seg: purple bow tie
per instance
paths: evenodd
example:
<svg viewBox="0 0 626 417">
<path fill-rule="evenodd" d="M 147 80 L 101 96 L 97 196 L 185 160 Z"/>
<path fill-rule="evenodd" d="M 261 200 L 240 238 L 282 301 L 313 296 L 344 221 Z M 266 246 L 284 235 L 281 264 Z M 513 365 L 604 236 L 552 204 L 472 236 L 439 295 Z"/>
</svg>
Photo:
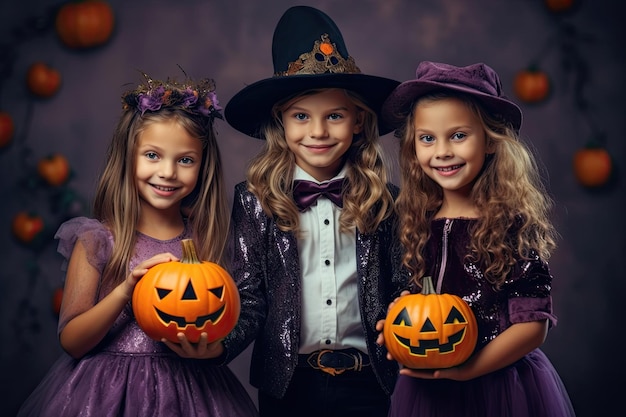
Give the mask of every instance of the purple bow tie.
<svg viewBox="0 0 626 417">
<path fill-rule="evenodd" d="M 342 190 L 344 179 L 340 178 L 323 184 L 318 184 L 314 182 L 303 180 L 295 180 L 293 192 L 294 199 L 300 211 L 304 211 L 316 201 L 318 197 L 323 195 L 339 207 L 343 207 L 342 194 Z"/>
</svg>

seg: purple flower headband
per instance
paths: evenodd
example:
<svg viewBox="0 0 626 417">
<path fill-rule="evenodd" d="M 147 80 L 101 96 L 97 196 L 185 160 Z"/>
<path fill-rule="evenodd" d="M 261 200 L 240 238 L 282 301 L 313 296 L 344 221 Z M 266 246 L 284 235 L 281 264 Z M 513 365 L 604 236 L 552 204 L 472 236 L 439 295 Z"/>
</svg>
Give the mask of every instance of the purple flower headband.
<svg viewBox="0 0 626 417">
<path fill-rule="evenodd" d="M 215 92 L 215 82 L 211 79 L 203 79 L 196 83 L 188 79 L 184 84 L 168 78 L 165 82 L 151 79 L 148 75 L 143 73 L 147 83 L 139 85 L 135 90 L 125 92 L 122 96 L 123 110 L 135 109 L 143 115 L 146 111 L 155 112 L 163 108 L 181 108 L 191 113 L 211 118 L 211 122 L 215 118 L 223 119 L 217 96 Z"/>
</svg>

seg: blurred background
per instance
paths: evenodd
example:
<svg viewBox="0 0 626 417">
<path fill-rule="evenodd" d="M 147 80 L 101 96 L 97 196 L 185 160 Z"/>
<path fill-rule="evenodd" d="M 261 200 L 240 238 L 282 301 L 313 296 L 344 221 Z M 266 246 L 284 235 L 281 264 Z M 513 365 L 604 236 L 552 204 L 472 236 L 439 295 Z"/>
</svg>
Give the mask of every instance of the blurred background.
<svg viewBox="0 0 626 417">
<path fill-rule="evenodd" d="M 556 202 L 554 220 L 562 236 L 552 260 L 554 308 L 560 322 L 550 332 L 543 348 L 561 375 L 579 416 L 601 415 L 621 408 L 624 364 L 621 296 L 625 294 L 624 241 L 624 103 L 626 62 L 623 43 L 623 8 L 608 0 L 384 0 L 255 1 L 251 0 L 109 0 L 104 4 L 83 4 L 80 12 L 73 3 L 48 0 L 32 0 L 0 4 L 0 200 L 0 316 L 5 325 L 0 346 L 0 380 L 3 414 L 11 417 L 61 353 L 56 334 L 56 310 L 62 284 L 61 259 L 52 236 L 61 222 L 76 215 L 89 215 L 95 182 L 120 111 L 120 95 L 142 80 L 142 70 L 155 78 L 192 76 L 214 78 L 222 106 L 245 85 L 272 75 L 271 40 L 275 24 L 288 7 L 298 4 L 314 5 L 329 14 L 342 30 L 349 51 L 363 72 L 403 80 L 411 79 L 420 60 L 428 60 L 463 65 L 484 61 L 500 73 L 505 94 L 517 101 L 525 112 L 522 133 L 540 160 L 547 185 Z M 217 128 L 229 191 L 244 178 L 246 163 L 259 149 L 260 141 L 243 136 L 218 119 Z M 249 349 L 230 365 L 256 400 L 256 392 L 248 383 Z M 76 13 L 87 13 L 95 25 L 83 34 L 75 32 Z M 398 141 L 390 134 L 382 138 L 387 156 L 395 164 Z M 396 165 L 392 166 L 394 182 L 398 182 Z"/>
</svg>

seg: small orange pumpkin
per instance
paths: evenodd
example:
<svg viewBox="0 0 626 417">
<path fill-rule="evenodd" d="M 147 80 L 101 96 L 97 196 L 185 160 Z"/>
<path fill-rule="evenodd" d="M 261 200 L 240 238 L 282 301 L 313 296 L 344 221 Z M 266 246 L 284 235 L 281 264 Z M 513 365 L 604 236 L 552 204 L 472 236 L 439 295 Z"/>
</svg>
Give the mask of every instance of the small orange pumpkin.
<svg viewBox="0 0 626 417">
<path fill-rule="evenodd" d="M 574 0 L 544 0 L 545 2 L 546 7 L 552 12 L 557 12 L 555 13 L 562 12 L 568 10 L 572 8 L 574 4 Z"/>
<path fill-rule="evenodd" d="M 61 307 L 63 296 L 63 292 L 64 288 L 62 287 L 58 287 L 54 289 L 51 299 L 52 311 L 53 309 L 54 314 L 59 315 Z"/>
<path fill-rule="evenodd" d="M 44 158 L 40 159 L 37 165 L 37 171 L 41 178 L 47 183 L 52 186 L 59 186 L 64 184 L 69 179 L 70 173 L 70 168 L 69 163 L 63 155 L 57 153 Z"/>
<path fill-rule="evenodd" d="M 27 244 L 33 243 L 42 233 L 44 229 L 44 222 L 41 216 L 24 211 L 20 211 L 14 217 L 12 223 L 12 231 L 15 237 L 21 242 Z"/>
<path fill-rule="evenodd" d="M 517 97 L 521 100 L 528 103 L 537 103 L 546 99 L 550 91 L 550 83 L 548 75 L 544 72 L 533 67 L 529 67 L 528 69 L 522 70 L 515 75 L 514 82 L 514 91 Z"/>
<path fill-rule="evenodd" d="M 43 98 L 49 98 L 56 94 L 60 87 L 61 83 L 61 75 L 58 70 L 42 62 L 34 62 L 28 69 L 26 75 L 26 84 L 29 91 L 35 96 Z"/>
<path fill-rule="evenodd" d="M 4 111 L 0 111 L 0 149 L 6 146 L 12 141 L 14 133 L 14 125 L 13 120 L 10 114 Z"/>
<path fill-rule="evenodd" d="M 450 294 L 436 294 L 430 277 L 424 277 L 422 293 L 403 296 L 390 308 L 387 314 L 383 331 L 385 345 L 395 360 L 407 367 L 415 369 L 441 369 L 459 365 L 467 360 L 473 352 L 477 341 L 478 333 L 476 319 L 469 305 L 460 297 Z"/>
<path fill-rule="evenodd" d="M 55 25 L 58 36 L 65 45 L 71 48 L 80 49 L 89 48 L 101 45 L 108 41 L 112 33 L 114 26 L 114 15 L 111 7 L 108 2 L 101 0 L 70 1 L 60 8 L 56 17 Z"/>
<path fill-rule="evenodd" d="M 601 146 L 589 145 L 576 151 L 573 158 L 573 166 L 575 177 L 580 184 L 586 187 L 598 187 L 607 183 L 611 175 L 612 169 L 612 163 L 611 158 L 607 150 Z"/>
<path fill-rule="evenodd" d="M 232 278 L 225 269 L 214 263 L 206 261 L 199 261 L 193 241 L 185 238 L 182 242 L 183 252 L 181 260 L 159 264 L 151 268 L 138 282 L 133 292 L 132 301 L 133 312 L 139 325 L 150 338 L 160 341 L 165 338 L 175 343 L 179 342 L 177 334 L 183 332 L 191 343 L 198 342 L 202 331 L 207 333 L 209 342 L 222 339 L 233 329 L 238 320 L 240 312 L 240 300 L 238 290 Z"/>
</svg>

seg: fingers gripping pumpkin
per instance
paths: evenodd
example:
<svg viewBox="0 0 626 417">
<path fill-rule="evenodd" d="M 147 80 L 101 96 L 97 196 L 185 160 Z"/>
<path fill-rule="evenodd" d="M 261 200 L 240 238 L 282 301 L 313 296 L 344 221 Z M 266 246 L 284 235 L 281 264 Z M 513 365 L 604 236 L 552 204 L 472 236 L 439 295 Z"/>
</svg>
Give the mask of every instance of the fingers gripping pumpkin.
<svg viewBox="0 0 626 417">
<path fill-rule="evenodd" d="M 396 302 L 388 312 L 385 322 L 383 333 L 387 349 L 397 361 L 407 367 L 417 369 L 438 369 L 456 366 L 466 361 L 472 354 L 477 341 L 477 324 L 471 308 L 460 297 L 450 294 L 436 294 L 430 277 L 424 277 L 422 293 L 403 296 Z"/>
<path fill-rule="evenodd" d="M 192 239 L 182 240 L 183 255 L 181 260 L 159 264 L 149 269 L 136 285 L 132 299 L 133 312 L 139 325 L 150 338 L 157 340 L 166 339 L 178 343 L 177 333 L 183 332 L 191 343 L 198 342 L 201 332 L 207 332 L 209 342 L 222 339 L 233 329 L 239 317 L 240 309 L 240 302 L 238 290 L 232 278 L 227 271 L 215 263 L 199 260 Z"/>
</svg>

